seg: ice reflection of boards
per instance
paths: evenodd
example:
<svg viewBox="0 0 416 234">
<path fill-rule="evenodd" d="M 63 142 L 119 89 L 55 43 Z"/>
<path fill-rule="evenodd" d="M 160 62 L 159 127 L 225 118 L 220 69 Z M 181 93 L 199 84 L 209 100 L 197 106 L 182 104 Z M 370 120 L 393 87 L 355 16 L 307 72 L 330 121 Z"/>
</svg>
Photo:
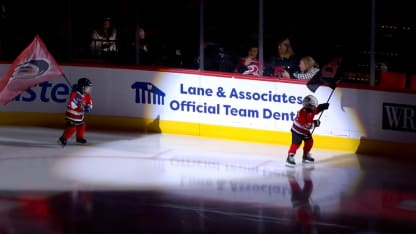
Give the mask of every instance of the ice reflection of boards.
<svg viewBox="0 0 416 234">
<path fill-rule="evenodd" d="M 296 214 L 296 220 L 300 225 L 301 230 L 302 228 L 302 233 L 316 233 L 317 231 L 314 224 L 315 224 L 317 217 L 319 213 L 319 206 L 312 204 L 310 197 L 313 191 L 313 183 L 310 174 L 314 167 L 304 167 L 302 170 L 303 184 L 302 188 L 300 184 L 296 179 L 295 174 L 295 170 L 291 169 L 287 171 L 287 175 L 291 190 L 291 199 L 292 205 L 295 210 Z"/>
</svg>

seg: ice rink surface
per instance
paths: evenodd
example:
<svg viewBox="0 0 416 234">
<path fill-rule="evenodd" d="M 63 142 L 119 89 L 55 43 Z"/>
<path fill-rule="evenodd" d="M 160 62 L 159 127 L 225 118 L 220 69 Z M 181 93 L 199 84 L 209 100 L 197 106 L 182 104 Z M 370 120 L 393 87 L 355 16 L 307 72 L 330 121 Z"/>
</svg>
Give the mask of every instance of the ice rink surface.
<svg viewBox="0 0 416 234">
<path fill-rule="evenodd" d="M 286 168 L 285 163 L 288 146 L 265 144 L 168 134 L 149 134 L 126 132 L 104 132 L 87 130 L 86 138 L 89 142 L 85 145 L 76 144 L 72 138 L 66 147 L 62 147 L 56 142 L 63 129 L 2 126 L 0 132 L 0 233 L 228 233 L 416 233 L 416 167 L 414 162 L 373 155 L 359 155 L 347 152 L 313 149 L 312 153 L 316 160 L 315 166 L 304 166 L 301 162 L 301 148 L 296 156 L 297 164 L 296 168 Z"/>
</svg>

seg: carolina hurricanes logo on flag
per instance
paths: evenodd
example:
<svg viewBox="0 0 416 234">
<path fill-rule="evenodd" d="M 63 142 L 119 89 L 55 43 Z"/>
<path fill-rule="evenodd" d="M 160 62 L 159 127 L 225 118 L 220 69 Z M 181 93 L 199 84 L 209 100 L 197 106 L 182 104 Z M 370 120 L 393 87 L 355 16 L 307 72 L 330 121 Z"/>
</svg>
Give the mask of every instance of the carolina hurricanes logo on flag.
<svg viewBox="0 0 416 234">
<path fill-rule="evenodd" d="M 40 76 L 44 73 L 47 72 L 50 67 L 50 65 L 48 61 L 43 59 L 40 59 L 36 60 L 32 60 L 19 65 L 16 67 L 11 77 L 10 76 L 10 81 L 14 79 L 34 79 Z"/>
<path fill-rule="evenodd" d="M 11 65 L 6 73 L 0 81 L 0 103 L 4 105 L 8 104 L 12 100 L 26 90 L 40 83 L 51 80 L 64 74 L 62 70 L 48 50 L 43 42 L 38 35 L 37 35 L 33 41 L 17 58 Z"/>
</svg>

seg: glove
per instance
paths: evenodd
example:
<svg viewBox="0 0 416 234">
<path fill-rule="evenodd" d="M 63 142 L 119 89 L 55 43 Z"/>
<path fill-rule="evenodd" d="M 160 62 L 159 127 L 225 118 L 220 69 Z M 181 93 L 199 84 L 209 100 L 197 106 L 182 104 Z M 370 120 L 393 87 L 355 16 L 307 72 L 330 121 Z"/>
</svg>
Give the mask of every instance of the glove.
<svg viewBox="0 0 416 234">
<path fill-rule="evenodd" d="M 87 113 L 91 112 L 92 108 L 92 106 L 90 105 L 84 105 L 84 112 Z"/>
<path fill-rule="evenodd" d="M 322 111 L 328 109 L 329 107 L 329 103 L 321 103 L 323 104 L 319 104 L 317 108 L 318 111 Z"/>
<path fill-rule="evenodd" d="M 314 121 L 314 126 L 317 127 L 321 126 L 320 125 L 320 120 L 314 120 L 313 123 Z"/>
</svg>

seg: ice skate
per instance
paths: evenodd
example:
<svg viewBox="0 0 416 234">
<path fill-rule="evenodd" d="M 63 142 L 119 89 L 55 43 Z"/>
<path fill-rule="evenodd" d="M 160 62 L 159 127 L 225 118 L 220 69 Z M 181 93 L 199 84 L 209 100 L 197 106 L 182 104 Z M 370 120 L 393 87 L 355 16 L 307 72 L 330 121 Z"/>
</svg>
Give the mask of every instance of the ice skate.
<svg viewBox="0 0 416 234">
<path fill-rule="evenodd" d="M 309 153 L 305 155 L 304 154 L 302 162 L 305 164 L 313 164 L 315 160 L 314 161 L 314 157 L 313 159 Z"/>
<path fill-rule="evenodd" d="M 61 136 L 58 140 L 58 142 L 62 147 L 66 146 L 67 142 L 67 140 L 62 137 Z"/>
<path fill-rule="evenodd" d="M 286 161 L 286 166 L 291 167 L 295 167 L 296 165 L 295 161 L 294 156 L 293 154 L 289 154 Z"/>
<path fill-rule="evenodd" d="M 83 138 L 77 138 L 76 141 L 76 143 L 82 144 L 86 144 L 87 142 L 87 140 Z"/>
</svg>

